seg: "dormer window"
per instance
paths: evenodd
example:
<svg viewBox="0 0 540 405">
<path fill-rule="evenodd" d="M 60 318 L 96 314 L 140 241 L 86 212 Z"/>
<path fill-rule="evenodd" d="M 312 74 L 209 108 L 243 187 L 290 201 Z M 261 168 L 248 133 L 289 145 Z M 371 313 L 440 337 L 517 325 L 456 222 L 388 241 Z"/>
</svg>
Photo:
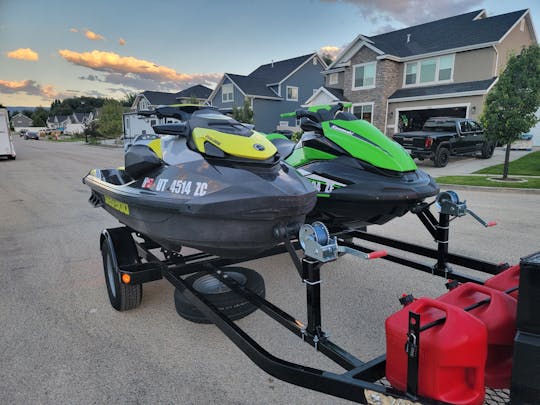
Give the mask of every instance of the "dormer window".
<svg viewBox="0 0 540 405">
<path fill-rule="evenodd" d="M 455 56 L 456 55 L 453 54 L 449 55 L 445 55 L 440 57 L 425 59 L 418 61 L 410 62 L 405 64 L 404 81 L 404 86 L 424 85 L 435 84 L 439 82 L 447 82 L 452 81 Z"/>
<path fill-rule="evenodd" d="M 375 86 L 376 66 L 376 62 L 371 62 L 353 66 L 353 85 L 352 90 L 357 90 L 374 88 Z"/>
</svg>

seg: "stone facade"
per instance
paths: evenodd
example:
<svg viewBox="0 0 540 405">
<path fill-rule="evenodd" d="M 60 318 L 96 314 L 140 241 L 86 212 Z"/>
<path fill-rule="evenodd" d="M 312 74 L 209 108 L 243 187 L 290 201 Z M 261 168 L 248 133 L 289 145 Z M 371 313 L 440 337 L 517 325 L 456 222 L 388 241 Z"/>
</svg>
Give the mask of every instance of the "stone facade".
<svg viewBox="0 0 540 405">
<path fill-rule="evenodd" d="M 390 60 L 376 60 L 377 54 L 367 47 L 362 47 L 354 56 L 351 60 L 350 65 L 346 67 L 344 78 L 344 97 L 354 104 L 359 103 L 373 103 L 373 124 L 381 131 L 385 132 L 386 101 L 391 94 L 401 87 L 402 78 L 400 72 L 400 64 Z M 376 68 L 375 87 L 371 89 L 359 90 L 353 90 L 353 69 L 354 65 L 377 61 Z"/>
</svg>

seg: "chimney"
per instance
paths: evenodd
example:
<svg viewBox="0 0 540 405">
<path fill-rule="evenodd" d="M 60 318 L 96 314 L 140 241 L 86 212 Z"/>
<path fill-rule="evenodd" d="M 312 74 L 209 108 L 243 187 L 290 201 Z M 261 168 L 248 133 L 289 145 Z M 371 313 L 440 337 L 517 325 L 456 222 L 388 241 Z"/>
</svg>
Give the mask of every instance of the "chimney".
<svg viewBox="0 0 540 405">
<path fill-rule="evenodd" d="M 410 41 L 411 34 L 409 34 L 411 33 L 407 34 L 407 38 L 406 42 L 409 43 Z"/>
</svg>

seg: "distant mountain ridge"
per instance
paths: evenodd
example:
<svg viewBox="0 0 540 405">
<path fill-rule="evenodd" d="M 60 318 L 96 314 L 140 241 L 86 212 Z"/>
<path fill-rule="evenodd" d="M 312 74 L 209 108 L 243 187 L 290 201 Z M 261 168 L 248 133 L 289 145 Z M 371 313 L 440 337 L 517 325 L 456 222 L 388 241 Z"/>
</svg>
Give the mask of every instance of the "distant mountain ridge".
<svg viewBox="0 0 540 405">
<path fill-rule="evenodd" d="M 6 108 L 10 114 L 14 112 L 14 111 L 18 111 L 21 112 L 25 110 L 29 110 L 33 112 L 37 107 L 20 106 L 16 106 L 12 107 L 13 106 L 8 106 L 4 108 Z M 45 109 L 45 110 L 49 110 L 51 108 L 47 107 L 41 107 Z"/>
</svg>

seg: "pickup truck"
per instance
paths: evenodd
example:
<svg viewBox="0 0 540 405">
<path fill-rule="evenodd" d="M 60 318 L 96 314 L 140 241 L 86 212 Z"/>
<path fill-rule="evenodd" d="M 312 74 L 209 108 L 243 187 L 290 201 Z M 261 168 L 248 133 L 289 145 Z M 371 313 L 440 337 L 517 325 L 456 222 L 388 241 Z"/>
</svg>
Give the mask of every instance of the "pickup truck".
<svg viewBox="0 0 540 405">
<path fill-rule="evenodd" d="M 451 117 L 432 117 L 426 121 L 421 131 L 404 132 L 394 134 L 393 139 L 404 147 L 410 153 L 412 157 L 421 160 L 428 158 L 433 161 L 436 167 L 442 167 L 447 166 L 450 156 L 478 154 L 484 159 L 490 158 L 493 154 L 495 148 L 495 144 L 484 137 L 484 131 L 481 126 L 477 122 L 470 119 Z"/>
</svg>

